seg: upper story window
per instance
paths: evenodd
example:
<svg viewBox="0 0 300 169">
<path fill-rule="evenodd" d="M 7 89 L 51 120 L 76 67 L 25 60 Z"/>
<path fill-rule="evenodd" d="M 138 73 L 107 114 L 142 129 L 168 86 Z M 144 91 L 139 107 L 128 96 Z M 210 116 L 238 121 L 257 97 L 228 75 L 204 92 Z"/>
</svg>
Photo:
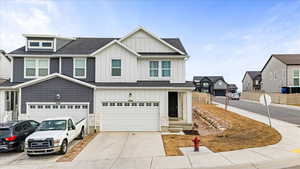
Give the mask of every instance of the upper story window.
<svg viewBox="0 0 300 169">
<path fill-rule="evenodd" d="M 209 83 L 207 82 L 203 82 L 202 85 L 204 87 L 209 87 Z"/>
<path fill-rule="evenodd" d="M 74 68 L 73 73 L 75 78 L 86 78 L 86 58 L 74 58 L 73 62 L 74 64 Z"/>
<path fill-rule="evenodd" d="M 158 77 L 159 71 L 159 61 L 150 61 L 150 77 Z"/>
<path fill-rule="evenodd" d="M 171 75 L 171 62 L 169 61 L 162 61 L 162 77 L 170 77 Z"/>
<path fill-rule="evenodd" d="M 295 86 L 299 86 L 300 84 L 299 80 L 300 80 L 299 70 L 295 69 L 294 71 L 293 69 L 293 85 Z"/>
<path fill-rule="evenodd" d="M 28 48 L 37 49 L 53 49 L 53 41 L 41 40 L 28 40 Z"/>
<path fill-rule="evenodd" d="M 35 78 L 45 76 L 49 74 L 49 59 L 45 59 L 25 58 L 24 62 L 24 77 L 27 78 Z"/>
<path fill-rule="evenodd" d="M 121 76 L 121 60 L 119 59 L 113 59 L 112 62 L 112 76 Z"/>
</svg>

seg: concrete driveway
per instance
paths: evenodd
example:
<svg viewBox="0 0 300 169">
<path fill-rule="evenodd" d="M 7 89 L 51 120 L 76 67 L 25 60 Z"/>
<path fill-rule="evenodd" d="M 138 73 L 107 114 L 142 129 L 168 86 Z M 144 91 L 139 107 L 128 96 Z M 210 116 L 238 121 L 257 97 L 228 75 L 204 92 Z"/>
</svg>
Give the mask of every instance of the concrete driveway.
<svg viewBox="0 0 300 169">
<path fill-rule="evenodd" d="M 117 164 L 122 164 L 121 168 L 126 166 L 128 159 L 133 159 L 138 162 L 134 162 L 135 168 L 139 168 L 135 165 L 139 165 L 144 167 L 150 165 L 153 157 L 159 157 L 165 156 L 165 152 L 160 132 L 104 132 L 97 135 L 80 154 L 76 157 L 75 162 L 86 161 L 97 161 L 98 165 L 102 165 L 109 166 L 115 163 L 115 168 Z M 131 162 L 127 164 L 132 166 L 132 161 Z"/>
</svg>

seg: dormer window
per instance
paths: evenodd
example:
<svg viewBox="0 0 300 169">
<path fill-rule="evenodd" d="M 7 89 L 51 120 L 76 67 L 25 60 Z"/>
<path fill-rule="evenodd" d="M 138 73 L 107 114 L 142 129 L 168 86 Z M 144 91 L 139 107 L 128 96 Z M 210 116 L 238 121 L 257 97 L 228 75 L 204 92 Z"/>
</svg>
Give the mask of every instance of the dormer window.
<svg viewBox="0 0 300 169">
<path fill-rule="evenodd" d="M 31 49 L 53 49 L 53 41 L 49 40 L 51 41 L 47 40 L 28 40 L 28 48 Z"/>
</svg>

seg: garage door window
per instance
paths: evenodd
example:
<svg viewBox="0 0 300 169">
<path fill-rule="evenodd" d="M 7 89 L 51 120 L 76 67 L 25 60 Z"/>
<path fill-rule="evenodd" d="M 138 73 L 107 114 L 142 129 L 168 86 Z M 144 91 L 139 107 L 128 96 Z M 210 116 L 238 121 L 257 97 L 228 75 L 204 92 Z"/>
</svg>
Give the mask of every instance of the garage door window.
<svg viewBox="0 0 300 169">
<path fill-rule="evenodd" d="M 115 106 L 115 103 L 112 103 L 111 101 L 110 106 Z"/>
<path fill-rule="evenodd" d="M 108 106 L 108 103 L 107 102 L 103 102 L 102 105 L 103 106 Z"/>
<path fill-rule="evenodd" d="M 141 107 L 145 105 L 144 103 L 139 103 L 139 107 L 140 105 Z"/>
<path fill-rule="evenodd" d="M 159 103 L 153 103 L 153 106 L 157 106 L 155 107 L 159 106 Z"/>
<path fill-rule="evenodd" d="M 50 109 L 52 107 L 50 105 L 46 105 L 45 107 L 46 109 Z"/>
<path fill-rule="evenodd" d="M 73 109 L 73 106 L 72 105 L 68 105 L 68 109 Z"/>
<path fill-rule="evenodd" d="M 122 106 L 124 104 L 120 103 L 117 103 L 117 106 Z"/>
<path fill-rule="evenodd" d="M 148 102 L 147 101 L 146 106 L 150 107 L 148 106 L 151 106 L 151 104 L 152 103 Z"/>
<path fill-rule="evenodd" d="M 41 105 L 36 106 L 39 108 L 37 109 L 43 109 L 43 106 Z"/>
</svg>

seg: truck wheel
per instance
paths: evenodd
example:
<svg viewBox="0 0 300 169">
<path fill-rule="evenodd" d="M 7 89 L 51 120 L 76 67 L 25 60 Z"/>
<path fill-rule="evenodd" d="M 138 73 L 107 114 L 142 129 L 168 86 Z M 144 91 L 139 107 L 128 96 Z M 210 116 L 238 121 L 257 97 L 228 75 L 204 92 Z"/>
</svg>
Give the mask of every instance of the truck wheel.
<svg viewBox="0 0 300 169">
<path fill-rule="evenodd" d="M 83 139 L 85 135 L 84 127 L 83 129 L 82 127 L 80 134 L 78 138 L 81 139 Z"/>
<path fill-rule="evenodd" d="M 24 152 L 25 145 L 24 142 L 20 142 L 16 150 L 18 151 L 16 152 Z"/>
<path fill-rule="evenodd" d="M 68 144 L 66 140 L 64 140 L 60 148 L 60 152 L 58 153 L 62 154 L 66 154 L 68 149 Z"/>
</svg>

